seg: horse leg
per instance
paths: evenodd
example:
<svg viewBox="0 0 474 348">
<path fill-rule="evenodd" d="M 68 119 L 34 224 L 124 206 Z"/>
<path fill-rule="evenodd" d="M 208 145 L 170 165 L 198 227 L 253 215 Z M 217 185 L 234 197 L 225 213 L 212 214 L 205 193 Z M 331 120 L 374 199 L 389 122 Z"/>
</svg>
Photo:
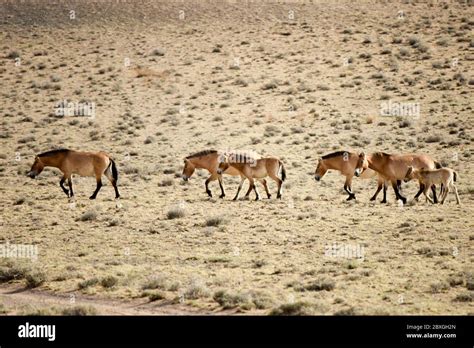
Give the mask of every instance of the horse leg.
<svg viewBox="0 0 474 348">
<path fill-rule="evenodd" d="M 425 185 L 423 186 L 425 186 L 423 192 L 423 193 L 428 201 L 431 203 L 434 203 L 433 199 L 430 197 L 428 191 L 430 187 L 429 187 Z"/>
<path fill-rule="evenodd" d="M 414 199 L 418 201 L 419 197 L 424 191 L 424 184 L 420 182 L 419 185 L 420 185 L 419 190 L 415 196 Z"/>
<path fill-rule="evenodd" d="M 440 204 L 444 204 L 444 202 L 447 196 L 450 191 L 450 186 L 449 184 L 444 188 L 445 192 L 444 190 L 444 195 L 443 195 L 439 198 L 441 199 Z"/>
<path fill-rule="evenodd" d="M 96 189 L 92 195 L 91 197 L 90 195 L 90 199 L 95 199 L 99 191 L 102 186 L 101 176 L 100 178 L 100 176 L 96 178 L 97 184 Z"/>
<path fill-rule="evenodd" d="M 111 183 L 115 191 L 115 197 L 116 199 L 120 197 L 119 190 L 118 192 L 117 182 L 112 175 L 107 169 L 104 174 Z"/>
<path fill-rule="evenodd" d="M 387 186 L 387 181 L 384 181 L 383 188 L 383 201 L 382 199 L 381 203 L 387 203 L 387 190 L 388 184 Z"/>
<path fill-rule="evenodd" d="M 234 198 L 232 199 L 235 200 L 233 201 L 238 200 L 240 192 L 242 188 L 243 184 L 245 180 L 245 177 L 241 175 L 241 182 L 239 184 L 237 192 Z M 245 196 L 247 198 L 251 191 L 251 186 L 250 186 L 248 191 Z"/>
<path fill-rule="evenodd" d="M 404 203 L 402 204 L 406 204 L 407 200 L 406 198 L 401 195 L 398 188 L 397 181 L 392 181 L 392 186 L 393 188 L 397 199 L 399 199 Z"/>
<path fill-rule="evenodd" d="M 260 200 L 260 196 L 258 190 L 256 186 L 253 178 L 248 178 L 250 182 L 250 187 L 252 187 L 255 192 L 256 196 L 255 200 L 257 201 Z"/>
<path fill-rule="evenodd" d="M 67 178 L 70 194 L 71 199 L 74 195 L 72 185 L 72 179 L 70 175 L 68 178 L 68 180 Z"/>
<path fill-rule="evenodd" d="M 218 175 L 218 180 L 221 191 L 221 196 L 220 194 L 219 198 L 223 198 L 225 197 L 225 193 L 222 180 L 222 175 Z"/>
<path fill-rule="evenodd" d="M 267 198 L 270 199 L 271 197 L 271 195 L 268 188 L 266 179 L 261 179 L 260 181 L 262 185 L 263 185 L 267 195 Z"/>
<path fill-rule="evenodd" d="M 431 188 L 433 196 L 433 201 L 435 204 L 439 202 L 438 201 L 436 193 L 436 186 L 434 185 L 432 185 Z"/>
<path fill-rule="evenodd" d="M 205 181 L 205 186 L 206 192 L 210 198 L 211 196 L 212 198 L 212 194 L 208 186 L 209 184 L 209 182 L 216 180 L 216 178 L 214 174 L 210 174 L 212 175 Z"/>
<path fill-rule="evenodd" d="M 380 191 L 382 190 L 383 182 L 381 179 L 378 179 L 378 184 L 377 189 L 374 195 L 371 197 L 370 201 L 372 201 L 376 200 L 377 197 Z"/>
<path fill-rule="evenodd" d="M 347 199 L 348 201 L 354 199 L 355 199 L 355 195 L 351 190 L 351 179 L 353 178 L 346 177 L 346 180 L 344 185 L 344 189 L 349 195 L 349 197 Z"/>
<path fill-rule="evenodd" d="M 459 205 L 460 204 L 460 200 L 456 186 L 455 187 L 454 183 L 452 183 L 452 187 L 454 191 L 456 199 L 456 203 Z"/>
<path fill-rule="evenodd" d="M 60 181 L 60 186 L 65 194 L 69 197 L 69 192 L 64 186 L 64 182 L 66 181 L 66 177 L 64 176 L 63 176 Z"/>
<path fill-rule="evenodd" d="M 278 176 L 278 169 L 277 169 L 277 173 L 275 173 L 269 171 L 268 174 L 277 184 L 278 189 L 277 192 L 277 199 L 281 199 L 282 187 L 283 182 Z"/>
</svg>

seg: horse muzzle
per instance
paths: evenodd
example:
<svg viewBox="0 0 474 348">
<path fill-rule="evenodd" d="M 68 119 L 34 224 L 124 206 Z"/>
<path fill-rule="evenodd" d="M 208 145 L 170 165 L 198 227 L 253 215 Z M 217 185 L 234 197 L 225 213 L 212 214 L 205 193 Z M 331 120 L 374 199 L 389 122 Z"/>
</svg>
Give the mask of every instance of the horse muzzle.
<svg viewBox="0 0 474 348">
<path fill-rule="evenodd" d="M 319 182 L 321 178 L 319 175 L 315 175 L 315 180 Z"/>
<path fill-rule="evenodd" d="M 188 177 L 184 175 L 183 174 L 182 179 L 185 181 L 189 181 L 189 177 Z"/>
<path fill-rule="evenodd" d="M 221 175 L 224 171 L 222 169 L 218 169 L 217 172 L 217 174 Z"/>
<path fill-rule="evenodd" d="M 354 173 L 355 176 L 358 177 L 361 175 L 362 171 L 361 169 L 356 169 Z"/>
<path fill-rule="evenodd" d="M 35 179 L 36 175 L 36 173 L 30 171 L 30 172 L 27 173 L 27 176 L 33 179 Z"/>
</svg>

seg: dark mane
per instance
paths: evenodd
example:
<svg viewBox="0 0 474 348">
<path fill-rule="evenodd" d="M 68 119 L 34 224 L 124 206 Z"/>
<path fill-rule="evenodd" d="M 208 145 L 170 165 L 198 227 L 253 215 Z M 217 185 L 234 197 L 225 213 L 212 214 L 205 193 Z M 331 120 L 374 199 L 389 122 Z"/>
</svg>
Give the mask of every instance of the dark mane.
<svg viewBox="0 0 474 348">
<path fill-rule="evenodd" d="M 342 156 L 346 153 L 349 154 L 349 152 L 347 151 L 339 151 L 332 153 L 322 156 L 322 159 L 326 159 Z"/>
<path fill-rule="evenodd" d="M 382 157 L 386 157 L 391 156 L 391 155 L 384 152 L 378 152 L 374 153 L 374 156 Z"/>
<path fill-rule="evenodd" d="M 190 155 L 186 157 L 186 159 L 195 158 L 195 157 L 199 157 L 211 154 L 217 153 L 217 150 L 204 150 Z"/>
<path fill-rule="evenodd" d="M 36 155 L 39 157 L 46 157 L 55 155 L 61 153 L 66 153 L 70 151 L 69 149 L 54 149 L 56 150 L 52 150 Z"/>
</svg>

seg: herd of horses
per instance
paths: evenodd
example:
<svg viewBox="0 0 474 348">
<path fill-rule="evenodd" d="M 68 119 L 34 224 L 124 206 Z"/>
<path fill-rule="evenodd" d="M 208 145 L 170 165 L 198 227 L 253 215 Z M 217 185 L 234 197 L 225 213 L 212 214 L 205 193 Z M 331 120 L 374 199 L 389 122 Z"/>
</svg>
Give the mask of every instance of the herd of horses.
<svg viewBox="0 0 474 348">
<path fill-rule="evenodd" d="M 374 201 L 383 188 L 383 203 L 387 202 L 386 191 L 390 183 L 397 199 L 406 205 L 407 199 L 401 193 L 401 183 L 416 179 L 419 184 L 419 190 L 414 197 L 417 201 L 422 192 L 431 203 L 438 203 L 436 192 L 436 185 L 441 185 L 440 201 L 442 205 L 451 189 L 455 192 L 457 204 L 461 204 L 455 183 L 457 179 L 457 173 L 450 168 L 446 168 L 426 154 L 401 154 L 397 155 L 378 152 L 369 154 L 345 151 L 337 151 L 321 157 L 318 161 L 315 172 L 315 180 L 320 181 L 329 169 L 339 171 L 345 178 L 344 189 L 349 195 L 347 200 L 356 199 L 355 194 L 352 190 L 352 180 L 354 176 L 364 179 L 377 178 L 377 190 L 370 200 Z M 212 198 L 208 183 L 217 180 L 221 190 L 220 199 L 225 197 L 222 175 L 240 176 L 241 180 L 236 194 L 233 199 L 237 200 L 245 180 L 249 180 L 249 188 L 244 198 L 248 198 L 253 189 L 257 201 L 261 198 L 254 181 L 259 181 L 265 189 L 268 198 L 272 198 L 265 179 L 269 177 L 277 183 L 277 198 L 282 198 L 282 185 L 286 178 L 286 170 L 282 161 L 275 157 L 262 157 L 255 152 L 204 150 L 185 157 L 182 178 L 187 182 L 197 168 L 209 171 L 210 175 L 205 182 L 206 193 Z M 102 176 L 105 175 L 115 189 L 115 198 L 119 198 L 117 166 L 112 158 L 104 152 L 85 152 L 66 149 L 58 149 L 38 154 L 27 176 L 35 178 L 47 167 L 57 167 L 63 174 L 59 186 L 68 197 L 73 197 L 72 174 L 96 177 L 97 187 L 89 199 L 95 199 L 102 186 Z M 67 179 L 69 189 L 63 187 Z M 431 188 L 433 198 L 428 194 Z"/>
</svg>

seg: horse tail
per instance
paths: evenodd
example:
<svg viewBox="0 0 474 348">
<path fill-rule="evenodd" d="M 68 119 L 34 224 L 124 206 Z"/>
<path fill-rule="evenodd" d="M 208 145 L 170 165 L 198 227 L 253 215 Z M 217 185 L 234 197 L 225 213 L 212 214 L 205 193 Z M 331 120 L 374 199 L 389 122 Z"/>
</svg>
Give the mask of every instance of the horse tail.
<svg viewBox="0 0 474 348">
<path fill-rule="evenodd" d="M 457 174 L 454 170 L 453 172 L 454 180 L 455 183 L 457 180 Z"/>
<path fill-rule="evenodd" d="M 112 159 L 110 159 L 112 172 L 112 176 L 116 184 L 118 181 L 118 171 L 114 160 Z"/>
<path fill-rule="evenodd" d="M 281 172 L 281 180 L 284 181 L 286 180 L 286 170 L 282 162 L 280 161 L 279 161 Z"/>
<path fill-rule="evenodd" d="M 434 161 L 435 167 L 437 169 L 438 169 L 442 168 L 442 164 L 436 161 Z"/>
</svg>

